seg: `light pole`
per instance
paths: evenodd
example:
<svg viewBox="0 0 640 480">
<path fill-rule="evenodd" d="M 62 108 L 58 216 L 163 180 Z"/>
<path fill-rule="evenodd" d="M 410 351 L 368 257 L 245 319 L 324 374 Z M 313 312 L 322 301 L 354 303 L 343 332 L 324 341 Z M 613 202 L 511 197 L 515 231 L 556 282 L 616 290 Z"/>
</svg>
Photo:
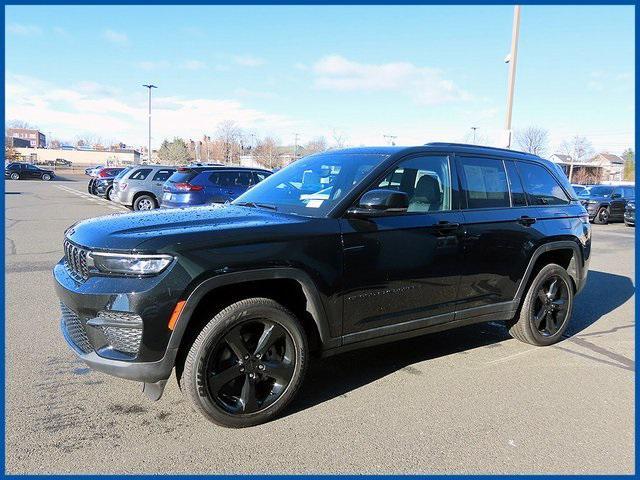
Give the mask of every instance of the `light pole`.
<svg viewBox="0 0 640 480">
<path fill-rule="evenodd" d="M 295 161 L 297 160 L 298 148 L 298 143 L 299 135 L 298 133 L 294 133 L 294 144 L 295 142 L 294 148 L 294 152 L 293 161 Z"/>
<path fill-rule="evenodd" d="M 148 88 L 148 160 L 151 164 L 151 90 L 158 87 L 152 84 L 144 84 L 143 87 Z"/>
<path fill-rule="evenodd" d="M 476 144 L 476 129 L 477 131 L 478 127 L 471 127 L 471 128 L 473 131 L 473 144 Z"/>
<path fill-rule="evenodd" d="M 516 71 L 517 57 L 517 50 L 519 34 L 520 14 L 520 6 L 515 4 L 514 11 L 511 48 L 510 52 L 505 60 L 506 63 L 509 63 L 509 74 L 507 98 L 507 103 L 505 127 L 507 138 L 507 148 L 511 148 L 511 130 L 512 112 Z"/>
</svg>

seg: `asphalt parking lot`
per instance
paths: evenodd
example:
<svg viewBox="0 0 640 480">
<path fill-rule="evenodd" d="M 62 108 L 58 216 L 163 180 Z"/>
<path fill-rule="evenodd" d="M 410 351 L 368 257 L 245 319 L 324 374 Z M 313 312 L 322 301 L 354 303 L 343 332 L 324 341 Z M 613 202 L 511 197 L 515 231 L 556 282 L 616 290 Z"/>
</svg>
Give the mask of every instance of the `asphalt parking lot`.
<svg viewBox="0 0 640 480">
<path fill-rule="evenodd" d="M 82 218 L 123 213 L 124 209 L 86 194 L 86 176 L 70 176 L 51 181 L 6 181 L 6 354 L 6 473 L 359 473 L 634 473 L 634 229 L 620 224 L 594 226 L 591 270 L 587 286 L 578 298 L 566 339 L 553 347 L 537 348 L 513 340 L 499 323 L 478 325 L 315 361 L 299 398 L 289 408 L 286 416 L 265 425 L 242 430 L 223 429 L 207 422 L 191 410 L 172 377 L 160 402 L 148 402 L 137 384 L 92 372 L 74 357 L 59 333 L 59 307 L 50 270 L 62 256 L 63 229 Z"/>
</svg>

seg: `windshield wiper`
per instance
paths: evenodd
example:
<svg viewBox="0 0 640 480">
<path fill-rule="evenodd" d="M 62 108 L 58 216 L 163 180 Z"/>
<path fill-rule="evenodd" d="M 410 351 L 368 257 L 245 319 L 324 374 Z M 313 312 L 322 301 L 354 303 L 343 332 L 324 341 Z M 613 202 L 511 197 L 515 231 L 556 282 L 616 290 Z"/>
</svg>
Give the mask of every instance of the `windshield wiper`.
<svg viewBox="0 0 640 480">
<path fill-rule="evenodd" d="M 236 203 L 236 205 L 244 206 L 252 208 L 262 208 L 270 210 L 277 211 L 277 206 L 269 204 L 260 203 L 254 202 L 238 202 L 240 203 Z"/>
</svg>

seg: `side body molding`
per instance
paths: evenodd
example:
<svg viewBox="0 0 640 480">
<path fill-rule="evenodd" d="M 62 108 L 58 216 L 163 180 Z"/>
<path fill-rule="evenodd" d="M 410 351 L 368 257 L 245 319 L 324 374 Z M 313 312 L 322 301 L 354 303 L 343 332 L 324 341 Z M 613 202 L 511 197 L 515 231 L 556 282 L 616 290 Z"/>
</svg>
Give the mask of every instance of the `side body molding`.
<svg viewBox="0 0 640 480">
<path fill-rule="evenodd" d="M 306 272 L 296 268 L 277 267 L 271 268 L 242 271 L 218 275 L 207 279 L 195 287 L 186 300 L 185 305 L 176 322 L 174 330 L 169 340 L 168 350 L 177 349 L 187 328 L 192 315 L 199 302 L 206 294 L 219 287 L 247 282 L 264 280 L 283 279 L 295 280 L 299 283 L 307 300 L 307 310 L 312 317 L 317 327 L 323 349 L 338 347 L 342 342 L 341 338 L 331 337 L 325 309 L 313 280 L 309 276 Z"/>
</svg>

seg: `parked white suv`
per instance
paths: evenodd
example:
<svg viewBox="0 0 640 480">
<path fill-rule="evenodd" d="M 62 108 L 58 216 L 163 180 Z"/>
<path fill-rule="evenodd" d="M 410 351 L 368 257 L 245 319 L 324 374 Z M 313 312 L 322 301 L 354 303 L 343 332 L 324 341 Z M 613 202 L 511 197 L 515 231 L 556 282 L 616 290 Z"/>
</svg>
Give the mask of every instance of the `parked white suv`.
<svg viewBox="0 0 640 480">
<path fill-rule="evenodd" d="M 129 169 L 123 177 L 114 179 L 113 185 L 114 191 L 114 200 L 119 203 L 135 210 L 151 210 L 159 207 L 162 194 L 162 189 L 165 181 L 176 171 L 177 167 L 173 166 L 144 165 Z"/>
</svg>

